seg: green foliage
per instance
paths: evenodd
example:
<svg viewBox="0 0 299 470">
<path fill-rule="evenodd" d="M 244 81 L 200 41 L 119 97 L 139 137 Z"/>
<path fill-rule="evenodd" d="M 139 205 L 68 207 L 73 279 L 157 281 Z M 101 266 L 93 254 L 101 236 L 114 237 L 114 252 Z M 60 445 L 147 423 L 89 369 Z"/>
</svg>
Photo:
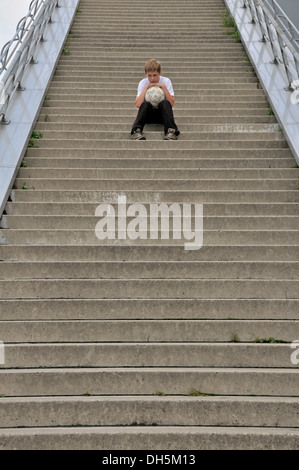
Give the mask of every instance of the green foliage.
<svg viewBox="0 0 299 470">
<path fill-rule="evenodd" d="M 240 43 L 241 41 L 241 36 L 236 23 L 233 16 L 229 13 L 228 9 L 225 9 L 225 11 L 222 16 L 222 22 L 225 28 L 230 28 L 232 29 L 226 33 L 229 35 L 233 35 L 235 36 L 235 40 L 234 42 Z"/>
<path fill-rule="evenodd" d="M 71 53 L 70 50 L 69 50 L 65 48 L 63 48 L 62 55 L 65 56 L 70 56 Z"/>
<path fill-rule="evenodd" d="M 227 27 L 234 28 L 234 29 L 236 28 L 236 24 L 234 18 L 229 12 L 227 9 L 226 9 L 222 17 L 222 21 L 224 26 Z"/>
<path fill-rule="evenodd" d="M 259 339 L 261 338 L 257 337 L 254 342 L 259 343 L 289 343 L 286 341 L 280 340 L 276 340 L 272 337 Z"/>
<path fill-rule="evenodd" d="M 36 140 L 42 139 L 43 135 L 41 132 L 33 131 L 33 132 L 29 140 L 28 147 L 29 148 L 38 148 L 38 145 L 36 144 Z"/>
<path fill-rule="evenodd" d="M 199 390 L 195 389 L 191 389 L 190 393 L 187 395 L 190 396 L 194 397 L 199 396 L 214 396 L 214 394 L 203 393 Z"/>
</svg>

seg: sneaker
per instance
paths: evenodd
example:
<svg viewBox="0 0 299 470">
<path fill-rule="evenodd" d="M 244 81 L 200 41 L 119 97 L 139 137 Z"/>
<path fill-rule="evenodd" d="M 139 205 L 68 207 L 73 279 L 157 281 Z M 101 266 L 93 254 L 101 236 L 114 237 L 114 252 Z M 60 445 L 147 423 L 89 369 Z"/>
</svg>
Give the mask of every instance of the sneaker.
<svg viewBox="0 0 299 470">
<path fill-rule="evenodd" d="M 142 133 L 141 129 L 136 129 L 133 134 L 132 137 L 133 140 L 146 140 L 146 138 Z"/>
<path fill-rule="evenodd" d="M 164 135 L 164 140 L 177 140 L 177 136 L 175 132 L 176 132 L 175 129 L 170 129 L 172 128 L 168 129 L 168 133 Z"/>
</svg>

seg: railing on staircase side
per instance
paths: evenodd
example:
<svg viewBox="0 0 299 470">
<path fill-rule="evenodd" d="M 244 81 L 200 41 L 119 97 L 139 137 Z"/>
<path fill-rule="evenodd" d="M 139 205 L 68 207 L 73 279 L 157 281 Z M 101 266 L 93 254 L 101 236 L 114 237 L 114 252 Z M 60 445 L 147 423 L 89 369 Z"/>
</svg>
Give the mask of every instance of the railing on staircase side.
<svg viewBox="0 0 299 470">
<path fill-rule="evenodd" d="M 224 0 L 228 10 L 234 19 L 249 59 L 255 69 L 260 85 L 264 91 L 270 104 L 269 112 L 274 113 L 282 131 L 297 163 L 299 166 L 299 135 L 298 131 L 299 121 L 299 30 L 287 16 L 280 6 L 277 0 Z"/>
<path fill-rule="evenodd" d="M 244 8 L 248 8 L 251 14 L 252 22 L 259 25 L 262 35 L 261 40 L 270 44 L 273 56 L 273 63 L 283 65 L 288 81 L 287 89 L 293 91 L 299 88 L 299 31 L 290 19 L 286 15 L 276 0 L 244 0 Z"/>
<path fill-rule="evenodd" d="M 29 140 L 32 133 L 47 92 L 77 11 L 79 0 L 31 0 L 28 14 L 19 22 L 16 33 L 11 41 L 6 44 L 0 52 L 0 219 L 2 215 L 11 192 L 16 175 L 26 152 Z"/>
<path fill-rule="evenodd" d="M 59 0 L 33 0 L 30 4 L 29 11 L 25 17 L 20 20 L 17 26 L 15 35 L 10 41 L 5 44 L 0 53 L 0 124 L 9 124 L 6 118 L 6 114 L 16 92 L 22 90 L 22 79 L 29 65 L 36 63 L 34 55 L 37 47 L 40 41 L 44 41 L 44 32 L 46 27 L 52 20 L 52 16 L 55 8 L 59 7 Z"/>
</svg>

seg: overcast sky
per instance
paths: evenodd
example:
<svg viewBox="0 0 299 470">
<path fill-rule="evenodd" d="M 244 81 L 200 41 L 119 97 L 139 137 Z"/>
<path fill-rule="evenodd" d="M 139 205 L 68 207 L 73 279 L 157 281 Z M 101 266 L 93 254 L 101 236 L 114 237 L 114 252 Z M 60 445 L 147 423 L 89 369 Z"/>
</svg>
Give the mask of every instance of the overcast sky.
<svg viewBox="0 0 299 470">
<path fill-rule="evenodd" d="M 14 36 L 18 22 L 28 13 L 31 0 L 0 0 L 0 52 L 5 43 L 7 43 Z"/>
</svg>

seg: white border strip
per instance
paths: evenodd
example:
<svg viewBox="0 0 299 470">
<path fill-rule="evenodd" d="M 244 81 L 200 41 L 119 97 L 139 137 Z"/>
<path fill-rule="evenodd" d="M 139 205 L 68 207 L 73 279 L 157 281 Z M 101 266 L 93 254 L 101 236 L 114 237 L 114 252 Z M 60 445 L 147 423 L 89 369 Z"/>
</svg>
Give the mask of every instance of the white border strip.
<svg viewBox="0 0 299 470">
<path fill-rule="evenodd" d="M 285 90 L 288 86 L 288 80 L 282 66 L 278 64 L 272 64 L 273 58 L 269 44 L 261 41 L 262 36 L 259 25 L 251 23 L 251 17 L 249 9 L 243 7 L 243 0 L 224 0 L 229 11 L 234 18 L 241 35 L 242 41 L 247 52 L 249 58 L 255 69 L 259 79 L 282 130 L 296 161 L 299 165 L 299 104 L 295 104 L 292 93 Z"/>
<path fill-rule="evenodd" d="M 40 42 L 37 48 L 35 55 L 36 64 L 29 66 L 22 81 L 22 85 L 26 90 L 17 92 L 10 106 L 6 117 L 10 121 L 10 125 L 0 125 L 0 217 L 1 217 L 11 190 L 20 165 L 23 159 L 31 135 L 51 81 L 64 44 L 70 29 L 80 0 L 59 0 L 60 7 L 55 9 L 52 17 L 53 23 L 48 23 L 44 36 L 46 42 Z"/>
</svg>

